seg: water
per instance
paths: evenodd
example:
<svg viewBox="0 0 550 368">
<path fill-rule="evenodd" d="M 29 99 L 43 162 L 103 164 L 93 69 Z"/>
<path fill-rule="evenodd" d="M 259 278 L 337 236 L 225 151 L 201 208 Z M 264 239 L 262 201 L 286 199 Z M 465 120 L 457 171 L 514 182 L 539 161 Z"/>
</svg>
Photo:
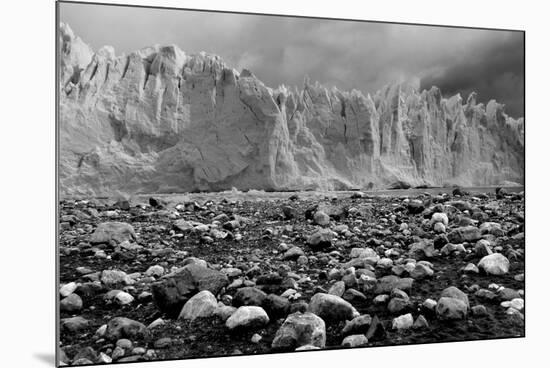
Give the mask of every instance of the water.
<svg viewBox="0 0 550 368">
<path fill-rule="evenodd" d="M 149 197 L 153 196 L 161 199 L 169 203 L 182 203 L 195 201 L 200 203 L 209 200 L 218 201 L 223 199 L 239 201 L 266 201 L 283 200 L 289 198 L 292 194 L 297 194 L 300 198 L 305 199 L 329 197 L 349 197 L 355 191 L 307 191 L 285 192 L 268 192 L 256 190 L 251 190 L 246 192 L 242 192 L 238 190 L 230 190 L 232 191 L 195 193 L 150 194 L 144 194 L 136 195 L 134 199 L 139 202 L 147 203 Z M 454 188 L 427 188 L 423 189 L 410 189 L 361 191 L 369 196 L 409 196 L 413 197 L 422 193 L 436 194 L 445 193 L 451 194 Z M 496 186 L 491 187 L 479 187 L 461 188 L 473 195 L 481 193 L 494 193 Z M 518 187 L 503 187 L 509 192 L 520 192 L 524 190 L 523 186 Z"/>
</svg>

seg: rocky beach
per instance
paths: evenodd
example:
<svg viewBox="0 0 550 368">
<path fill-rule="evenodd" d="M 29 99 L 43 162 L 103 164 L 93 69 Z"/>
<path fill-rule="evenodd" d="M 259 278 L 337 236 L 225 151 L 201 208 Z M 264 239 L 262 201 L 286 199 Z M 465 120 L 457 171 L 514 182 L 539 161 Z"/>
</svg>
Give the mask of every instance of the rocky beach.
<svg viewBox="0 0 550 368">
<path fill-rule="evenodd" d="M 521 188 L 483 190 L 454 188 L 446 190 L 408 190 L 392 194 L 371 192 L 276 193 L 228 191 L 213 194 L 140 196 L 129 198 L 62 199 L 60 203 L 59 252 L 60 361 L 69 365 L 172 359 L 326 349 L 473 340 L 524 336 L 524 194 Z"/>
</svg>

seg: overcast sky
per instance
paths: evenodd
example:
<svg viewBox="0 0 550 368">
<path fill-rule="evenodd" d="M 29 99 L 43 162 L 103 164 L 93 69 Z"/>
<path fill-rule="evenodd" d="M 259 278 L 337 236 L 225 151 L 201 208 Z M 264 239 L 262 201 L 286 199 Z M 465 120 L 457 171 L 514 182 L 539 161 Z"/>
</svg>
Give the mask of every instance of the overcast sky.
<svg viewBox="0 0 550 368">
<path fill-rule="evenodd" d="M 60 3 L 60 20 L 69 24 L 75 33 L 96 50 L 103 45 L 112 45 L 118 55 L 156 44 L 175 44 L 188 54 L 203 51 L 220 55 L 228 65 L 240 70 L 247 67 L 268 86 L 275 87 L 281 84 L 302 86 L 305 74 L 327 86 L 335 86 L 341 89 L 357 89 L 371 94 L 384 85 L 393 81 L 417 77 L 421 80 L 421 89 L 437 85 L 446 96 L 460 92 L 465 100 L 471 91 L 478 91 L 478 102 L 485 102 L 493 98 L 504 104 L 509 115 L 516 117 L 523 116 L 524 50 L 523 33 L 511 32 L 359 22 L 190 11 Z"/>
</svg>

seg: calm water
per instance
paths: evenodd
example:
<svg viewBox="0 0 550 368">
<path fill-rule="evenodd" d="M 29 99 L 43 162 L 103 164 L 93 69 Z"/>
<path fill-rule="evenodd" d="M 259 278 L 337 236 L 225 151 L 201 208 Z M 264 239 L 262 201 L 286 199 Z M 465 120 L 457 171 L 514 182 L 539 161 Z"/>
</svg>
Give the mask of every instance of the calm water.
<svg viewBox="0 0 550 368">
<path fill-rule="evenodd" d="M 287 192 L 267 192 L 255 190 L 244 192 L 236 190 L 231 191 L 196 193 L 151 194 L 141 194 L 134 197 L 135 201 L 147 203 L 149 197 L 153 196 L 164 200 L 170 203 L 179 203 L 191 201 L 202 202 L 208 200 L 222 200 L 220 199 L 247 201 L 272 200 L 286 199 L 293 194 L 298 194 L 300 198 L 312 198 L 333 197 L 348 197 L 355 191 L 309 191 Z M 447 193 L 451 195 L 453 188 L 428 188 L 424 189 L 388 190 L 362 191 L 364 193 L 373 196 L 415 196 L 422 193 L 428 193 L 432 194 Z M 462 188 L 474 195 L 477 193 L 494 193 L 496 186 L 492 187 L 482 187 Z M 524 190 L 523 186 L 519 187 L 505 187 L 508 192 L 520 192 Z"/>
</svg>

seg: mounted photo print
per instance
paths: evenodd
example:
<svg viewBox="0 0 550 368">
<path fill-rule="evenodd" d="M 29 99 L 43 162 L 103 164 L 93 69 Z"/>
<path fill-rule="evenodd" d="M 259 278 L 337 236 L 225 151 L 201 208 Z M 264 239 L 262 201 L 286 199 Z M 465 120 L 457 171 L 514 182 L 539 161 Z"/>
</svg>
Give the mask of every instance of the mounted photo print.
<svg viewBox="0 0 550 368">
<path fill-rule="evenodd" d="M 56 22 L 57 154 L 57 364 L 71 366 L 299 352 L 324 349 L 375 348 L 385 346 L 524 337 L 525 180 L 524 107 L 524 31 L 339 19 L 58 1 Z"/>
</svg>

